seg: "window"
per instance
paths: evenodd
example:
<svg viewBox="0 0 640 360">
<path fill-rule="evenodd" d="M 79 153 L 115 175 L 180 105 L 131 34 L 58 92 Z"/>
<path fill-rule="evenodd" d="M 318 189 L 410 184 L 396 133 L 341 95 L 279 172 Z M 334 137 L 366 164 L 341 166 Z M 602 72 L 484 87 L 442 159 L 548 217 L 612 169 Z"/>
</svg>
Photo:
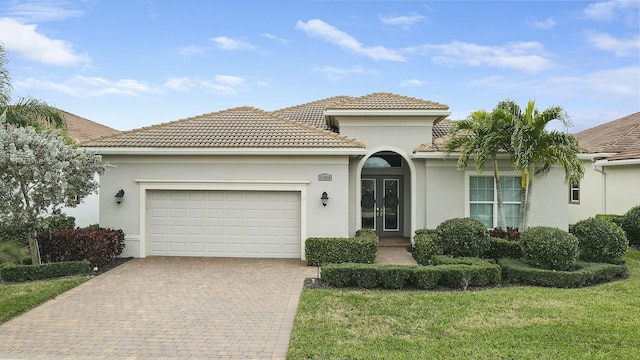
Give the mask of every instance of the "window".
<svg viewBox="0 0 640 360">
<path fill-rule="evenodd" d="M 402 167 L 402 158 L 396 154 L 378 153 L 373 155 L 365 161 L 363 167 L 368 168 L 398 168 Z"/>
<path fill-rule="evenodd" d="M 574 182 L 570 184 L 569 189 L 569 203 L 574 204 L 579 204 L 580 202 L 580 186 L 579 182 Z"/>
<path fill-rule="evenodd" d="M 497 202 L 497 193 L 494 178 L 489 176 L 469 176 L 469 213 L 470 217 L 480 220 L 488 228 L 493 228 L 499 226 L 499 220 Z M 500 181 L 502 190 L 502 195 L 507 226 L 515 228 L 519 227 L 520 198 L 521 190 L 520 182 L 522 178 L 513 176 L 503 176 Z"/>
</svg>

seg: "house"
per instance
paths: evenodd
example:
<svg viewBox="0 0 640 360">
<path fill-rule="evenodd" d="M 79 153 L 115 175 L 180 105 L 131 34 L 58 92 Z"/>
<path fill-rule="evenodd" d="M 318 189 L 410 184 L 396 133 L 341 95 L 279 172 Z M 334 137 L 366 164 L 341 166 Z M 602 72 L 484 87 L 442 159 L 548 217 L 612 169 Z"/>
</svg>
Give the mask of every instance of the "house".
<svg viewBox="0 0 640 360">
<path fill-rule="evenodd" d="M 456 154 L 449 155 L 441 150 L 442 139 L 448 128 L 449 107 L 441 103 L 387 93 L 375 93 L 359 97 L 338 96 L 270 112 L 250 107 L 239 107 L 129 131 L 84 142 L 82 146 L 96 151 L 116 167 L 107 171 L 101 178 L 100 209 L 100 226 L 122 228 L 126 234 L 125 256 L 191 256 L 304 258 L 304 241 L 309 237 L 352 237 L 358 229 L 374 229 L 380 237 L 411 237 L 417 228 L 433 228 L 449 218 L 469 216 L 478 218 L 490 228 L 496 225 L 496 197 L 491 172 L 479 174 L 471 167 L 466 171 L 456 170 Z M 568 228 L 564 176 L 557 168 L 538 182 L 532 205 L 530 224 Z M 505 200 L 510 224 L 518 224 L 520 179 L 505 159 L 503 173 Z M 125 195 L 116 201 L 115 194 Z"/>
<path fill-rule="evenodd" d="M 92 121 L 87 119 L 70 113 L 60 109 L 66 122 L 66 134 L 78 143 L 89 140 L 92 138 L 107 136 L 120 133 L 120 131 Z M 76 208 L 63 208 L 62 211 L 67 215 L 75 217 L 76 226 L 84 227 L 89 225 L 98 223 L 99 219 L 99 198 L 98 194 L 91 194 L 84 199 Z"/>
<path fill-rule="evenodd" d="M 579 184 L 571 184 L 568 191 L 569 211 L 569 222 L 573 223 L 600 214 L 624 214 L 631 208 L 640 204 L 640 138 L 640 111 L 613 121 L 579 132 L 575 134 L 584 153 L 580 155 L 585 167 L 585 175 Z"/>
</svg>

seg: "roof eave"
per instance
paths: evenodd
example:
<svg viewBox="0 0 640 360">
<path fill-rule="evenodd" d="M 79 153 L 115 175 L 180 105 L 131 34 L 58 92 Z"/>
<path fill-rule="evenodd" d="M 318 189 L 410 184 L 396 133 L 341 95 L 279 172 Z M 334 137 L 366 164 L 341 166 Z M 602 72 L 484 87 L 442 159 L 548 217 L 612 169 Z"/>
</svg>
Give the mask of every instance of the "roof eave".
<svg viewBox="0 0 640 360">
<path fill-rule="evenodd" d="M 395 116 L 410 117 L 423 117 L 427 116 L 432 117 L 436 117 L 434 120 L 434 124 L 442 120 L 451 115 L 451 112 L 447 110 L 437 109 L 427 110 L 429 109 L 421 109 L 417 110 L 413 109 L 378 110 L 349 109 L 327 109 L 323 112 L 328 125 L 335 128 L 339 128 L 339 125 L 336 120 L 336 116 L 367 116 L 371 117 L 378 116 L 384 116 L 391 117 Z"/>
<path fill-rule="evenodd" d="M 448 116 L 452 113 L 448 110 L 436 109 L 395 109 L 385 110 L 365 109 L 367 110 L 359 109 L 326 109 L 324 113 L 327 116 L 440 116 Z"/>
<path fill-rule="evenodd" d="M 367 154 L 367 150 L 363 148 L 259 148 L 161 148 L 139 147 L 81 147 L 81 149 L 89 150 L 102 155 L 200 155 L 249 155 L 253 156 L 258 155 L 312 155 L 335 156 L 341 155 L 348 156 L 359 156 Z"/>
<path fill-rule="evenodd" d="M 582 153 L 578 154 L 578 159 L 582 160 L 595 161 L 599 159 L 610 157 L 615 155 L 618 153 L 608 153 L 600 152 L 598 153 Z"/>
<path fill-rule="evenodd" d="M 606 160 L 598 160 L 594 162 L 594 166 L 597 167 L 614 166 L 635 165 L 640 165 L 640 159 L 635 159 L 613 160 L 608 160 L 604 159 Z"/>
<path fill-rule="evenodd" d="M 458 152 L 451 152 L 449 153 L 441 151 L 417 151 L 410 157 L 417 159 L 442 159 L 459 158 L 462 154 Z M 509 154 L 505 153 L 500 153 L 495 157 L 500 160 L 509 159 Z"/>
</svg>

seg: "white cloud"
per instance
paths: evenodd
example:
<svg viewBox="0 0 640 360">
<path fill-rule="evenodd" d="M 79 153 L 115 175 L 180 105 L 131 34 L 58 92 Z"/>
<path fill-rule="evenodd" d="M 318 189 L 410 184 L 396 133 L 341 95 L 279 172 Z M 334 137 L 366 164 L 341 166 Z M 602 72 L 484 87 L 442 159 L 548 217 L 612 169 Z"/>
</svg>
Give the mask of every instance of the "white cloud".
<svg viewBox="0 0 640 360">
<path fill-rule="evenodd" d="M 542 94 L 559 99 L 579 99 L 584 102 L 590 99 L 623 101 L 626 99 L 637 104 L 640 93 L 640 84 L 637 77 L 640 72 L 640 66 L 631 66 L 622 68 L 602 70 L 577 75 L 565 76 L 552 76 L 541 78 L 525 80 L 514 78 L 508 78 L 497 76 L 482 78 L 468 83 L 473 86 L 490 89 L 498 89 L 508 92 L 525 92 L 529 94 Z"/>
<path fill-rule="evenodd" d="M 639 6 L 639 1 L 621 0 L 613 0 L 611 1 L 607 1 L 597 2 L 589 5 L 582 11 L 586 18 L 598 21 L 612 21 L 616 19 L 619 14 L 625 15 L 626 9 L 637 7 Z"/>
<path fill-rule="evenodd" d="M 404 57 L 395 50 L 386 48 L 382 46 L 368 47 L 364 47 L 360 42 L 350 35 L 318 19 L 313 19 L 306 22 L 298 21 L 295 28 L 302 30 L 308 35 L 316 37 L 352 52 L 363 55 L 375 60 L 396 61 L 405 61 Z"/>
<path fill-rule="evenodd" d="M 52 65 L 67 66 L 89 63 L 91 59 L 86 55 L 82 55 L 75 53 L 72 45 L 67 41 L 56 39 L 52 39 L 37 32 L 37 25 L 26 25 L 10 18 L 0 18 L 0 40 L 7 51 L 14 51 L 20 56 L 30 60 Z"/>
<path fill-rule="evenodd" d="M 359 74 L 364 72 L 363 68 L 359 66 L 354 66 L 350 68 L 342 68 L 330 66 L 314 66 L 314 71 L 326 74 L 332 80 L 340 80 L 352 74 Z"/>
<path fill-rule="evenodd" d="M 287 45 L 288 44 L 288 40 L 281 38 L 278 37 L 269 33 L 264 33 L 260 36 L 270 39 L 275 40 L 283 44 L 283 45 Z"/>
<path fill-rule="evenodd" d="M 380 19 L 384 25 L 404 27 L 408 27 L 416 23 L 423 21 L 425 18 L 423 15 L 413 14 L 408 16 L 381 16 Z"/>
<path fill-rule="evenodd" d="M 419 87 L 427 84 L 427 82 L 422 80 L 416 79 L 409 79 L 411 80 L 406 80 L 401 82 L 400 86 L 403 87 Z"/>
<path fill-rule="evenodd" d="M 552 28 L 556 25 L 556 21 L 552 18 L 548 18 L 548 19 L 541 21 L 534 21 L 533 24 L 536 28 L 547 30 Z"/>
<path fill-rule="evenodd" d="M 17 3 L 8 7 L 5 13 L 10 17 L 26 23 L 36 23 L 48 21 L 59 21 L 75 17 L 80 17 L 84 15 L 85 11 L 79 8 L 79 4 L 87 2 L 74 2 L 63 0 L 42 0 L 23 3 Z"/>
<path fill-rule="evenodd" d="M 236 51 L 249 50 L 254 50 L 257 48 L 251 44 L 235 39 L 223 36 L 208 39 L 218 46 L 218 47 L 224 50 Z"/>
<path fill-rule="evenodd" d="M 186 46 L 184 47 L 178 48 L 177 50 L 180 55 L 188 57 L 205 53 L 208 49 L 206 47 L 196 46 Z"/>
<path fill-rule="evenodd" d="M 215 81 L 221 84 L 222 84 L 235 87 L 241 87 L 245 85 L 245 79 L 240 77 L 228 75 L 216 75 L 215 77 Z"/>
<path fill-rule="evenodd" d="M 623 40 L 612 37 L 608 34 L 595 32 L 589 32 L 587 35 L 587 41 L 592 45 L 598 49 L 611 52 L 618 56 L 637 55 L 640 48 L 640 37 L 636 35 L 634 38 Z"/>
<path fill-rule="evenodd" d="M 33 88 L 58 91 L 69 95 L 81 98 L 92 97 L 98 97 L 108 95 L 116 95 L 128 97 L 135 97 L 157 92 L 146 83 L 130 79 L 122 79 L 114 81 L 98 77 L 89 77 L 77 75 L 62 83 L 57 83 L 52 81 L 30 78 L 23 80 L 19 80 L 14 83 L 17 88 L 24 88 L 26 89 Z"/>
<path fill-rule="evenodd" d="M 245 79 L 240 77 L 228 75 L 216 75 L 213 80 L 209 79 L 182 77 L 173 77 L 166 80 L 162 87 L 164 89 L 176 91 L 189 91 L 193 89 L 205 89 L 219 94 L 232 95 L 238 94 L 240 90 L 247 87 Z"/>
<path fill-rule="evenodd" d="M 455 41 L 447 44 L 433 45 L 426 45 L 406 50 L 422 52 L 431 56 L 434 63 L 442 65 L 453 66 L 462 64 L 472 66 L 487 66 L 501 68 L 509 68 L 533 72 L 537 72 L 551 68 L 553 64 L 550 60 L 546 58 L 547 55 L 543 45 L 537 42 L 514 42 L 499 46 L 487 46 Z"/>
<path fill-rule="evenodd" d="M 184 77 L 170 77 L 161 84 L 151 84 L 141 81 L 130 79 L 111 80 L 99 77 L 91 77 L 76 75 L 62 82 L 30 78 L 14 81 L 14 86 L 18 89 L 38 89 L 55 91 L 79 98 L 98 97 L 113 95 L 128 97 L 137 97 L 151 95 L 162 94 L 168 91 L 177 91 L 184 92 L 196 89 L 204 89 L 218 94 L 233 95 L 237 94 L 243 89 L 248 87 L 244 78 L 228 75 L 217 75 L 212 79 L 208 79 Z"/>
</svg>

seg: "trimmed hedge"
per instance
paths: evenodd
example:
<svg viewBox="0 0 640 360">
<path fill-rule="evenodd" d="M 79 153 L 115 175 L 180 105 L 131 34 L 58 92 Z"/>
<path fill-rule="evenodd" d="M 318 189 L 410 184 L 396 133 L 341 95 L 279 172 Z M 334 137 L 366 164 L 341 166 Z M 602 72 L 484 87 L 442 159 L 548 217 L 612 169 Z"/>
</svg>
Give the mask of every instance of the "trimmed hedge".
<svg viewBox="0 0 640 360">
<path fill-rule="evenodd" d="M 623 215 L 609 214 L 596 214 L 594 218 L 607 221 L 612 222 L 620 226 L 621 226 Z"/>
<path fill-rule="evenodd" d="M 65 230 L 49 233 L 42 233 L 38 235 L 38 240 L 43 262 L 58 262 L 88 260 L 93 266 L 101 266 L 107 263 L 121 254 L 125 246 L 125 235 L 123 231 L 103 228 L 80 228 L 69 230 Z"/>
<path fill-rule="evenodd" d="M 640 246 L 640 205 L 631 209 L 626 213 L 622 216 L 621 226 L 625 233 L 627 238 L 630 245 Z"/>
<path fill-rule="evenodd" d="M 18 265 L 12 264 L 6 265 L 0 268 L 0 276 L 4 281 L 13 282 L 20 282 L 38 280 L 68 276 L 72 276 L 90 274 L 92 269 L 91 264 L 87 261 L 74 261 L 70 262 L 49 263 L 38 265 Z"/>
<path fill-rule="evenodd" d="M 436 229 L 432 229 L 425 228 L 421 229 L 417 229 L 415 232 L 415 235 L 420 235 L 424 234 L 437 235 L 437 233 Z"/>
<path fill-rule="evenodd" d="M 580 252 L 579 257 L 580 260 L 591 262 L 608 262 L 612 259 L 621 257 L 626 253 L 628 246 L 628 241 L 622 228 L 614 222 L 596 218 L 588 218 L 575 224 L 572 230 L 572 234 L 578 239 Z"/>
<path fill-rule="evenodd" d="M 454 259 L 442 256 L 436 256 L 433 262 L 437 261 L 441 264 L 436 266 L 359 264 L 350 263 L 336 264 L 328 264 L 322 266 L 321 278 L 336 287 L 353 287 L 372 288 L 379 287 L 387 289 L 402 289 L 408 287 L 418 288 L 427 290 L 434 289 L 439 286 L 448 288 L 465 289 L 469 286 L 481 287 L 499 284 L 501 280 L 500 267 L 485 260 L 464 258 L 460 259 Z"/>
<path fill-rule="evenodd" d="M 475 219 L 469 218 L 452 218 L 441 223 L 436 227 L 438 244 L 444 254 L 456 257 L 478 257 L 485 253 L 490 248 L 489 239 L 489 235 L 487 230 L 483 223 Z"/>
<path fill-rule="evenodd" d="M 533 265 L 546 269 L 563 271 L 571 268 L 577 259 L 578 255 L 578 239 L 573 235 L 567 232 L 557 228 L 539 226 L 530 228 L 522 233 L 520 239 L 520 245 L 524 260 Z"/>
<path fill-rule="evenodd" d="M 511 258 L 518 259 L 522 257 L 522 252 L 520 248 L 520 243 L 517 241 L 507 240 L 502 238 L 492 237 L 490 239 L 490 246 L 489 250 L 482 255 L 483 258 L 494 259 L 507 258 Z"/>
<path fill-rule="evenodd" d="M 376 233 L 375 230 L 369 229 L 359 229 L 361 230 L 357 230 L 355 234 L 355 237 L 367 237 L 378 238 Z"/>
<path fill-rule="evenodd" d="M 430 265 L 433 257 L 442 253 L 442 251 L 439 247 L 437 239 L 437 235 L 433 232 L 420 232 L 416 231 L 416 235 L 414 237 L 414 242 L 412 250 L 412 255 L 418 264 L 423 265 Z"/>
<path fill-rule="evenodd" d="M 499 259 L 498 263 L 502 269 L 502 276 L 505 281 L 512 284 L 562 288 L 578 288 L 629 277 L 629 273 L 625 264 L 592 263 L 582 262 L 576 262 L 577 269 L 573 271 L 562 271 L 548 270 L 532 267 L 522 261 L 514 259 Z"/>
<path fill-rule="evenodd" d="M 377 250 L 378 240 L 377 236 L 364 235 L 352 238 L 308 238 L 305 243 L 305 255 L 308 265 L 313 266 L 335 263 L 363 263 L 372 264 L 377 256 Z"/>
</svg>

